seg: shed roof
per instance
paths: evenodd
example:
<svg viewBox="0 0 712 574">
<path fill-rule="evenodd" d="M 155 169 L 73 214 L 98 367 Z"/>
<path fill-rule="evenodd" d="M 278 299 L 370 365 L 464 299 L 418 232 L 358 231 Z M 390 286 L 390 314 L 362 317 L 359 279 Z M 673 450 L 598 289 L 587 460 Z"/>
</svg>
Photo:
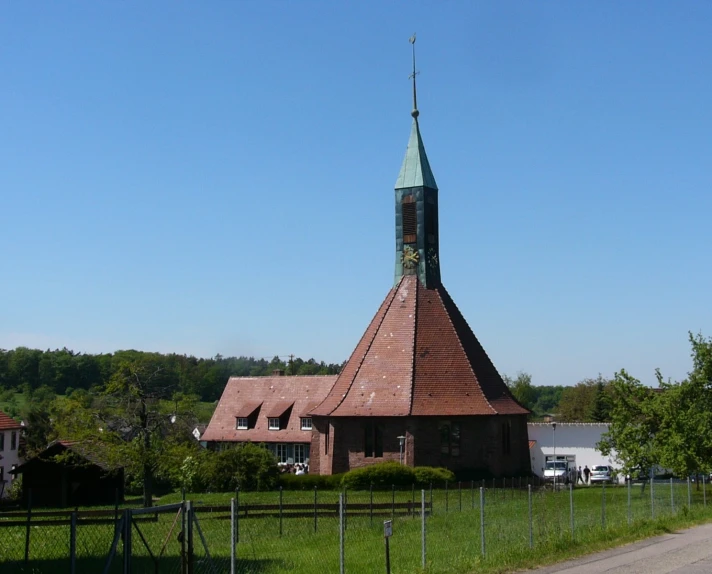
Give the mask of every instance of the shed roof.
<svg viewBox="0 0 712 574">
<path fill-rule="evenodd" d="M 326 376 L 279 376 L 257 377 L 230 377 L 209 424 L 201 439 L 210 442 L 232 442 L 307 443 L 311 442 L 311 432 L 301 430 L 300 417 L 306 415 L 314 404 L 322 401 L 336 380 L 336 374 Z M 262 404 L 254 429 L 236 430 L 236 417 L 241 416 L 248 406 L 256 404 Z M 268 418 L 279 417 L 287 411 L 293 405 L 285 428 L 278 430 L 268 430 Z"/>
</svg>

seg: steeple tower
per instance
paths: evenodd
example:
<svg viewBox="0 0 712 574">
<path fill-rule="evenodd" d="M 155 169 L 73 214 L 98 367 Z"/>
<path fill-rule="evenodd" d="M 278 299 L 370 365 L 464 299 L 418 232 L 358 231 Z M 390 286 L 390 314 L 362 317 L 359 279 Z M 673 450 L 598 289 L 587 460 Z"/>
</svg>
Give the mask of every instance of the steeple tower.
<svg viewBox="0 0 712 574">
<path fill-rule="evenodd" d="M 411 113 L 413 119 L 410 137 L 405 156 L 395 187 L 396 252 L 395 275 L 395 285 L 405 275 L 417 275 L 422 285 L 427 288 L 434 288 L 440 284 L 438 220 L 438 189 L 426 154 L 419 127 L 418 118 L 416 79 L 417 73 L 415 65 L 415 42 L 416 38 L 415 33 L 410 39 L 413 49 L 413 71 L 410 77 L 413 83 L 413 109 Z"/>
</svg>

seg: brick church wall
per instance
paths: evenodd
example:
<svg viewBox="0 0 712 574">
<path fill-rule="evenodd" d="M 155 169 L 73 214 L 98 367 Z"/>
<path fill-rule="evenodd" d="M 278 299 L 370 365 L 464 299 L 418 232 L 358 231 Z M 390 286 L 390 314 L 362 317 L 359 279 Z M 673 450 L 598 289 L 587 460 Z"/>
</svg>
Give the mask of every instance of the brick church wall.
<svg viewBox="0 0 712 574">
<path fill-rule="evenodd" d="M 336 474 L 378 462 L 400 460 L 400 447 L 398 436 L 406 436 L 403 463 L 412 466 L 427 466 L 446 467 L 454 471 L 471 470 L 499 476 L 511 476 L 530 472 L 530 467 L 526 415 L 500 415 L 494 416 L 432 417 L 350 417 L 314 418 L 310 467 L 310 472 L 317 474 Z M 460 424 L 460 451 L 457 456 L 442 452 L 440 425 L 445 421 Z M 383 457 L 366 457 L 364 451 L 365 427 L 369 424 L 378 424 L 382 430 L 383 444 Z M 504 425 L 509 427 L 509 449 L 505 449 L 503 439 Z M 329 453 L 325 453 L 326 424 L 331 424 L 329 431 L 330 444 Z"/>
</svg>

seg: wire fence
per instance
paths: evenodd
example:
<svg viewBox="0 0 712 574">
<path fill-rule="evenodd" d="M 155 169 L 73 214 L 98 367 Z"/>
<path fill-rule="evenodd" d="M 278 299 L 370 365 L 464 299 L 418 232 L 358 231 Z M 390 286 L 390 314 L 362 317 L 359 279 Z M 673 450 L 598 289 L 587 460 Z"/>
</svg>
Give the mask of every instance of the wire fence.
<svg viewBox="0 0 712 574">
<path fill-rule="evenodd" d="M 513 563 L 540 548 L 556 548 L 601 537 L 606 531 L 636 529 L 640 523 L 707 507 L 709 484 L 675 480 L 579 487 L 531 484 L 526 478 L 489 481 L 450 483 L 419 488 L 415 486 L 357 491 L 317 491 L 238 492 L 224 497 L 220 504 L 201 504 L 200 498 L 146 509 L 0 512 L 0 570 L 3 574 L 24 573 L 144 573 L 192 574 L 213 573 L 277 574 L 308 568 L 327 573 L 354 574 L 386 570 L 443 573 L 470 572 L 484 562 Z"/>
</svg>

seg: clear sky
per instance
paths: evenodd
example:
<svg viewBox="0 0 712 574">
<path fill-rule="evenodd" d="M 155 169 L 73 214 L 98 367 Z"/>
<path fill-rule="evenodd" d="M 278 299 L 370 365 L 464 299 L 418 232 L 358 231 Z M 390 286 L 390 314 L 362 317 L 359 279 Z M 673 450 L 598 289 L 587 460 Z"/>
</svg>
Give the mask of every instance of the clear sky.
<svg viewBox="0 0 712 574">
<path fill-rule="evenodd" d="M 394 259 L 394 187 L 410 131 L 410 35 L 417 30 L 420 126 L 440 192 L 442 280 L 501 373 L 531 372 L 534 384 L 568 384 L 623 368 L 650 384 L 656 367 L 675 380 L 690 369 L 688 331 L 712 336 L 712 65 L 712 2 L 655 2 L 335 2 L 234 0 L 207 2 L 0 2 L 0 347 L 70 348 L 88 353 L 130 348 L 198 355 L 294 355 L 332 362 L 346 360 L 392 284 Z"/>
</svg>

